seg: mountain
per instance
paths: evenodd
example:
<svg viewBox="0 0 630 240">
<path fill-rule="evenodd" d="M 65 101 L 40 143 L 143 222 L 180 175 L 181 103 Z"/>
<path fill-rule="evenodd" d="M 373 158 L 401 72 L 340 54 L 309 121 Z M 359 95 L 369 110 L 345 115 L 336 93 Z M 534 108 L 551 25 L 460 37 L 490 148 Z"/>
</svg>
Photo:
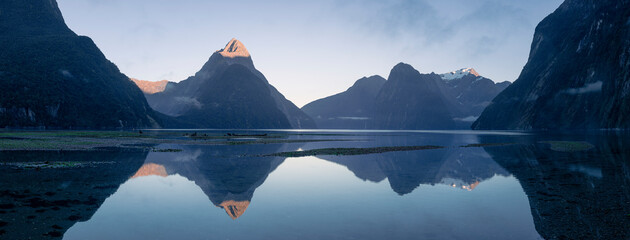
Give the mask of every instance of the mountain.
<svg viewBox="0 0 630 240">
<path fill-rule="evenodd" d="M 580 129 L 625 128 L 630 127 L 630 23 L 630 0 L 566 0 L 558 9 L 543 20 L 536 28 L 528 61 L 518 79 L 509 87 L 495 98 L 472 127 L 476 129 Z"/>
<path fill-rule="evenodd" d="M 331 129 L 339 128 L 342 129 L 364 129 L 368 128 L 375 113 L 374 107 L 376 103 L 376 97 L 386 80 L 378 75 L 361 78 L 355 82 L 353 86 L 349 88 L 344 92 L 338 94 L 314 101 L 302 107 L 303 111 L 314 119 L 318 127 L 322 128 Z"/>
<path fill-rule="evenodd" d="M 178 121 L 185 123 L 186 127 L 219 128 L 316 128 L 314 121 L 288 100 L 269 83 L 262 73 L 255 68 L 250 54 L 243 44 L 236 39 L 232 39 L 224 48 L 214 53 L 198 73 L 183 81 L 171 84 L 164 91 L 146 96 L 149 103 L 155 110 L 170 116 L 176 117 Z"/>
<path fill-rule="evenodd" d="M 0 127 L 100 128 L 160 127 L 158 115 L 149 106 L 140 90 L 107 59 L 90 38 L 77 35 L 67 27 L 55 0 L 3 0 L 0 4 L 0 88 L 3 92 L 0 96 Z"/>
<path fill-rule="evenodd" d="M 144 94 L 154 94 L 156 93 L 165 91 L 166 88 L 169 87 L 169 82 L 172 86 L 173 83 L 168 81 L 168 80 L 155 81 L 151 81 L 141 80 L 133 78 L 129 79 L 134 82 L 140 89 Z"/>
<path fill-rule="evenodd" d="M 386 80 L 379 76 L 365 77 L 356 81 L 354 85 L 344 92 L 314 101 L 304 106 L 302 110 L 314 119 L 319 127 L 333 129 L 468 129 L 494 97 L 508 86 L 510 82 L 495 83 L 491 80 L 482 76 L 471 68 L 467 68 L 443 74 L 421 74 L 409 65 L 402 63 L 394 67 L 389 75 L 390 80 Z"/>
<path fill-rule="evenodd" d="M 497 95 L 511 84 L 506 81 L 498 83 L 482 76 L 472 68 L 464 68 L 450 73 L 440 74 L 442 81 L 438 81 L 438 84 L 442 89 L 452 109 L 457 128 L 467 129 L 480 115 L 483 111 Z"/>
<path fill-rule="evenodd" d="M 451 129 L 455 127 L 455 122 L 445 96 L 442 93 L 438 85 L 441 80 L 440 76 L 436 74 L 422 74 L 408 64 L 400 63 L 391 70 L 388 80 L 383 86 L 376 98 L 376 113 L 374 125 L 377 129 Z"/>
</svg>

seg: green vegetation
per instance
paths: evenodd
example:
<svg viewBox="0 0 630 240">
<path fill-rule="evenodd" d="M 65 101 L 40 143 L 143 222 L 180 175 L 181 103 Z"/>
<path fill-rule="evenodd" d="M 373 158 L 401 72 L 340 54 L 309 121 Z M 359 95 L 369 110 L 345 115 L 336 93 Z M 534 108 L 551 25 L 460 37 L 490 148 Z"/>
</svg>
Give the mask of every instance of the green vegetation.
<svg viewBox="0 0 630 240">
<path fill-rule="evenodd" d="M 197 140 L 205 140 L 224 139 L 228 139 L 226 140 L 233 139 L 251 138 L 262 139 L 272 139 L 285 138 L 288 136 L 286 135 L 275 134 L 273 135 L 220 135 L 196 134 L 192 133 L 194 134 L 187 134 L 183 135 L 186 136 L 192 139 Z"/>
<path fill-rule="evenodd" d="M 14 138 L 19 137 L 70 137 L 93 138 L 109 138 L 118 137 L 141 138 L 150 138 L 153 136 L 140 134 L 136 132 L 122 131 L 11 131 L 9 132 L 0 132 L 0 139 L 3 137 L 10 137 Z"/>
<path fill-rule="evenodd" d="M 180 149 L 153 149 L 152 152 L 181 152 L 184 150 Z"/>
<path fill-rule="evenodd" d="M 37 150 L 44 149 L 42 150 L 64 149 L 70 149 L 74 147 L 87 146 L 99 144 L 99 142 L 87 141 L 80 141 L 76 139 L 48 139 L 44 138 L 38 139 L 26 139 L 19 139 L 21 140 L 13 139 L 0 139 L 0 150 L 10 150 L 14 149 L 27 150 Z"/>
<path fill-rule="evenodd" d="M 365 141 L 362 139 L 289 139 L 289 135 L 280 133 L 276 134 L 259 134 L 253 135 L 237 134 L 209 133 L 199 134 L 179 132 L 161 132 L 109 131 L 0 131 L 0 151 L 14 151 L 18 150 L 35 151 L 57 151 L 61 150 L 98 151 L 117 149 L 129 149 L 159 152 L 173 152 L 179 149 L 164 150 L 152 148 L 156 145 L 166 143 L 172 144 L 217 145 L 273 144 L 317 142 L 338 141 Z"/>
<path fill-rule="evenodd" d="M 564 152 L 576 152 L 589 150 L 595 147 L 591 144 L 587 142 L 581 141 L 543 141 L 538 143 L 549 144 L 550 144 L 551 150 L 555 151 Z"/>
<path fill-rule="evenodd" d="M 291 143 L 298 143 L 319 142 L 328 142 L 349 141 L 356 141 L 358 140 L 354 140 L 332 139 L 287 139 L 283 140 L 265 139 L 258 139 L 260 140 L 244 141 L 229 141 L 225 142 L 226 144 L 231 145 L 237 145 L 258 144 L 270 144 Z"/>
<path fill-rule="evenodd" d="M 462 146 L 459 146 L 464 148 L 475 147 L 484 147 L 501 146 L 513 145 L 516 143 L 481 143 L 477 144 L 470 144 Z"/>
<path fill-rule="evenodd" d="M 432 146 L 408 146 L 386 147 L 360 148 L 330 148 L 316 149 L 304 151 L 283 152 L 265 155 L 261 156 L 269 156 L 292 157 L 302 157 L 306 156 L 327 155 L 360 155 L 380 153 L 400 151 L 411 151 L 420 150 L 439 149 L 445 147 L 437 146 Z"/>
<path fill-rule="evenodd" d="M 72 168 L 91 167 L 100 164 L 112 164 L 115 162 L 89 162 L 67 161 L 47 161 L 45 162 L 17 162 L 5 163 L 2 165 L 6 165 L 24 169 L 37 169 L 56 168 L 54 169 L 61 168 Z"/>
</svg>

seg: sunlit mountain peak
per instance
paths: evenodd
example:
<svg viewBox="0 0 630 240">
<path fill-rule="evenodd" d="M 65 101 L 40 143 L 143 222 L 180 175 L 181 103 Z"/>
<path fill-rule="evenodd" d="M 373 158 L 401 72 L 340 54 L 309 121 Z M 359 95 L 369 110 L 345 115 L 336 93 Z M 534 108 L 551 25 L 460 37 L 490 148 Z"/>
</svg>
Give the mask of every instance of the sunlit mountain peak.
<svg viewBox="0 0 630 240">
<path fill-rule="evenodd" d="M 218 205 L 220 206 L 219 207 L 223 208 L 230 217 L 234 220 L 235 220 L 241 216 L 245 211 L 249 205 L 251 201 L 241 201 L 227 200 Z"/>
<path fill-rule="evenodd" d="M 224 57 L 232 58 L 239 57 L 250 57 L 250 55 L 244 44 L 235 38 L 232 38 L 227 44 L 224 48 L 218 51 L 217 52 L 221 54 Z"/>
</svg>

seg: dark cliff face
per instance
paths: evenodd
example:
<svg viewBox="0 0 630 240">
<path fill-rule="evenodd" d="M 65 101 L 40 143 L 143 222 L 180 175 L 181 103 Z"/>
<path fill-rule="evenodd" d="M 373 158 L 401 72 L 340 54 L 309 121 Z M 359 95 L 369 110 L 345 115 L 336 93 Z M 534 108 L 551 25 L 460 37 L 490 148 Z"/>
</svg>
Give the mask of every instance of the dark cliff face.
<svg viewBox="0 0 630 240">
<path fill-rule="evenodd" d="M 233 39 L 225 48 L 214 53 L 204 65 L 201 70 L 191 77 L 183 81 L 169 85 L 164 92 L 147 95 L 147 99 L 152 107 L 160 112 L 177 118 L 172 127 L 234 128 L 315 128 L 316 126 L 313 120 L 288 100 L 269 83 L 262 73 L 255 69 L 251 56 L 240 41 Z M 220 100 L 218 96 L 224 97 Z"/>
<path fill-rule="evenodd" d="M 3 0 L 0 4 L 0 29 L 0 35 L 5 36 L 9 35 L 13 36 L 20 35 L 46 35 L 50 34 L 59 35 L 75 35 L 66 25 L 55 0 Z"/>
<path fill-rule="evenodd" d="M 520 76 L 512 85 L 496 97 L 473 126 L 474 129 L 577 129 L 626 128 L 630 127 L 630 0 L 567 0 L 553 13 L 546 18 L 537 26 L 532 45 L 529 59 Z"/>
<path fill-rule="evenodd" d="M 364 129 L 372 126 L 371 122 L 375 113 L 374 107 L 376 103 L 375 100 L 378 93 L 387 80 L 379 76 L 372 76 L 370 77 L 365 77 L 356 81 L 353 86 L 348 89 L 344 92 L 312 102 L 304 106 L 302 110 L 314 119 L 320 128 Z"/>
<path fill-rule="evenodd" d="M 451 129 L 455 127 L 453 116 L 448 106 L 447 101 L 438 86 L 437 82 L 441 80 L 440 76 L 435 74 L 421 74 L 411 66 L 406 64 L 400 63 L 393 68 L 390 74 L 388 81 L 383 86 L 376 99 L 376 110 L 377 114 L 374 122 L 375 128 L 384 129 Z"/>
<path fill-rule="evenodd" d="M 3 92 L 0 96 L 0 127 L 9 126 L 18 127 L 89 128 L 106 128 L 159 127 L 156 115 L 148 105 L 141 91 L 106 58 L 88 37 L 78 36 L 68 29 L 54 0 L 8 0 L 0 2 L 0 70 L 0 88 Z"/>
</svg>

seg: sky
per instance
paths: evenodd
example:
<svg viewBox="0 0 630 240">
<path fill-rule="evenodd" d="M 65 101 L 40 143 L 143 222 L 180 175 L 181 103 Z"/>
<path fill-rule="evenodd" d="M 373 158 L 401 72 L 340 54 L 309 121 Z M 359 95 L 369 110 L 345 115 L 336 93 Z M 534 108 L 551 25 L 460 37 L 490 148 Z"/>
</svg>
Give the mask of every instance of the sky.
<svg viewBox="0 0 630 240">
<path fill-rule="evenodd" d="M 214 52 L 224 47 L 231 38 L 238 38 L 246 47 L 252 56 L 255 65 L 278 90 L 300 107 L 314 100 L 344 91 L 362 76 L 380 75 L 387 78 L 392 67 L 400 62 L 409 63 L 422 73 L 444 73 L 463 68 L 475 68 L 480 74 L 497 82 L 516 80 L 527 60 L 536 24 L 562 4 L 561 0 L 331 0 L 308 1 L 286 0 L 247 1 L 167 0 L 58 0 L 59 6 L 69 27 L 78 34 L 91 37 L 108 59 L 113 62 L 129 77 L 152 81 L 167 80 L 178 82 L 196 73 Z"/>
</svg>

